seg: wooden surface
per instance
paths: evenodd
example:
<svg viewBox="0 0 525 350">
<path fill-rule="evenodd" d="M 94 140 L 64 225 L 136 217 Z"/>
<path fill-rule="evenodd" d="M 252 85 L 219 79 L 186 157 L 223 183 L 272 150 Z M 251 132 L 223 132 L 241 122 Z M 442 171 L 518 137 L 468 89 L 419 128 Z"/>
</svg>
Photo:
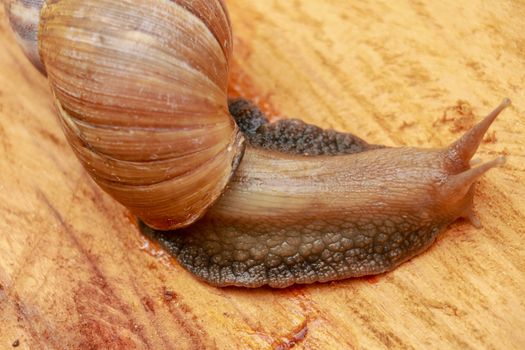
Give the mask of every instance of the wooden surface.
<svg viewBox="0 0 525 350">
<path fill-rule="evenodd" d="M 322 126 L 352 131 L 374 143 L 436 147 L 448 144 L 508 95 L 515 103 L 496 123 L 478 154 L 485 159 L 507 153 L 508 164 L 487 174 L 478 185 L 474 202 L 485 228 L 477 230 L 465 222 L 454 223 L 430 250 L 392 272 L 378 277 L 276 290 L 215 289 L 200 282 L 145 241 L 137 231 L 126 211 L 103 193 L 84 172 L 67 145 L 55 117 L 45 79 L 30 66 L 14 43 L 0 9 L 0 349 L 10 348 L 17 339 L 21 349 L 147 348 L 152 349 L 279 349 L 426 348 L 520 349 L 525 345 L 525 255 L 524 251 L 525 215 L 525 144 L 523 140 L 525 111 L 525 21 L 525 4 L 520 1 L 403 1 L 363 2 L 318 0 L 296 1 L 256 1 L 232 0 L 228 2 L 236 37 L 233 89 L 258 99 L 273 116 L 301 117 Z"/>
</svg>

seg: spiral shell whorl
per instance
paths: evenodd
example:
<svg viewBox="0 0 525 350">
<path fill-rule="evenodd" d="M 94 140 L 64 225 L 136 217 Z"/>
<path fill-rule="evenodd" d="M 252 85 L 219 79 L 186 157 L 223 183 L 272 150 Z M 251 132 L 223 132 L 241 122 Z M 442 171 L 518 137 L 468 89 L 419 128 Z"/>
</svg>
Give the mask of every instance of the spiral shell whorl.
<svg viewBox="0 0 525 350">
<path fill-rule="evenodd" d="M 226 185 L 242 152 L 243 140 L 228 112 L 227 103 L 228 62 L 231 51 L 231 33 L 228 17 L 221 1 L 172 1 L 48 0 L 42 12 L 39 35 L 40 53 L 47 72 L 66 137 L 86 169 L 102 188 L 152 227 L 160 229 L 172 229 L 188 225 L 203 215 L 204 211 L 219 197 Z M 193 15 L 196 8 L 200 16 Z"/>
<path fill-rule="evenodd" d="M 9 22 L 18 42 L 26 55 L 34 66 L 43 73 L 45 73 L 45 69 L 39 56 L 38 47 L 38 30 L 40 18 L 40 12 L 44 4 L 45 0 L 7 0 L 5 3 L 5 7 Z"/>
</svg>

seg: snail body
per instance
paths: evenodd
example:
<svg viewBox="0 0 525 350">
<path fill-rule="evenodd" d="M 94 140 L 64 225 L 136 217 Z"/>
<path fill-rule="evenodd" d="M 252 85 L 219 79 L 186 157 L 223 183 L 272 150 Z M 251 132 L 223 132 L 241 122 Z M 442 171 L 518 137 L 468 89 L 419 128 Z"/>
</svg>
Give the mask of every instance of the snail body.
<svg viewBox="0 0 525 350">
<path fill-rule="evenodd" d="M 267 122 L 256 107 L 237 101 L 229 104 L 235 121 L 228 111 L 227 87 L 232 37 L 227 11 L 222 1 L 172 1 L 48 0 L 44 2 L 13 0 L 8 7 L 8 13 L 19 7 L 43 6 L 31 23 L 38 23 L 38 32 L 34 34 L 39 59 L 31 60 L 47 73 L 62 127 L 75 153 L 94 180 L 107 192 L 143 221 L 142 231 L 162 244 L 184 266 L 199 277 L 215 285 L 286 287 L 294 283 L 312 283 L 385 272 L 425 250 L 448 224 L 463 216 L 480 225 L 472 210 L 474 182 L 487 170 L 504 162 L 502 157 L 471 169 L 469 163 L 489 126 L 510 101 L 506 100 L 487 117 L 450 146 L 443 149 L 393 148 L 371 145 L 352 135 L 322 130 L 298 121 Z M 19 17 L 10 13 L 11 23 Z M 24 26 L 11 25 L 16 32 Z"/>
<path fill-rule="evenodd" d="M 365 145 L 363 152 L 344 154 L 352 149 L 343 149 L 339 155 L 304 156 L 288 150 L 278 151 L 249 146 L 245 150 L 243 159 L 223 195 L 197 223 L 175 232 L 156 231 L 142 225 L 142 231 L 162 244 L 184 266 L 199 277 L 215 285 L 257 287 L 264 285 L 281 288 L 297 283 L 321 282 L 381 273 L 390 270 L 428 248 L 439 234 L 452 222 L 461 217 L 468 219 L 476 226 L 480 224 L 473 210 L 474 184 L 479 177 L 492 167 L 503 164 L 504 158 L 500 157 L 471 169 L 469 163 L 485 133 L 498 114 L 510 103 L 505 99 L 500 106 L 449 147 L 441 149 L 395 148 L 380 148 Z M 274 148 L 270 142 L 265 148 Z"/>
</svg>

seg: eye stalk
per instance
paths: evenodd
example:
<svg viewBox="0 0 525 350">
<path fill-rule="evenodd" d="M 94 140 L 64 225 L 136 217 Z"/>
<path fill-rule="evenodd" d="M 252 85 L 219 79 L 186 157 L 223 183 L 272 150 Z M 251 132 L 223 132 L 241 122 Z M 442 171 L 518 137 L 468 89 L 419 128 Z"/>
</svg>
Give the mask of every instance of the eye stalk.
<svg viewBox="0 0 525 350">
<path fill-rule="evenodd" d="M 511 99 L 505 98 L 498 106 L 481 121 L 473 127 L 459 139 L 449 146 L 447 150 L 448 156 L 452 162 L 462 166 L 467 166 L 476 152 L 483 138 L 490 126 L 496 119 L 504 109 L 511 105 Z"/>
</svg>

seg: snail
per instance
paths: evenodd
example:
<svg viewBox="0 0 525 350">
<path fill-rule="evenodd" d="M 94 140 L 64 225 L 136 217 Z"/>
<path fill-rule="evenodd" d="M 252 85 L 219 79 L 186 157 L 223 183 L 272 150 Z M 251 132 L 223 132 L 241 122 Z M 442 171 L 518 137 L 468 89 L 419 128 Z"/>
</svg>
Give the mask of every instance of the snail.
<svg viewBox="0 0 525 350">
<path fill-rule="evenodd" d="M 254 105 L 242 99 L 227 101 L 228 75 L 232 52 L 232 31 L 226 7 L 222 0 L 122 0 L 11 0 L 6 6 L 12 28 L 34 65 L 47 75 L 60 122 L 68 141 L 82 165 L 100 187 L 139 218 L 141 231 L 158 242 L 185 267 L 199 278 L 217 286 L 284 287 L 297 283 L 321 282 L 386 272 L 424 251 L 450 223 L 461 217 L 467 218 L 477 227 L 480 223 L 473 210 L 474 185 L 487 170 L 505 163 L 503 156 L 471 168 L 470 162 L 489 126 L 510 102 L 507 98 L 490 114 L 449 146 L 441 149 L 428 149 L 372 145 L 351 134 L 321 129 L 294 119 L 270 123 Z"/>
</svg>

